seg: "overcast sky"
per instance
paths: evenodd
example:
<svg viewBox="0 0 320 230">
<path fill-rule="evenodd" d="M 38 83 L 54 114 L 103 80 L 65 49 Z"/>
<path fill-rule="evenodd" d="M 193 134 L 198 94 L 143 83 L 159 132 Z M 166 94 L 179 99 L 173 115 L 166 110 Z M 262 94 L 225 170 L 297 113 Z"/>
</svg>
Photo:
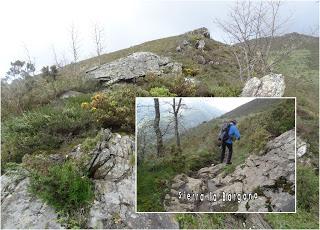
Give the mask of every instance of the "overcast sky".
<svg viewBox="0 0 320 230">
<path fill-rule="evenodd" d="M 208 98 L 204 97 L 184 97 L 183 99 L 183 103 L 188 107 L 192 108 L 192 105 L 199 103 L 201 103 L 201 105 L 206 105 L 206 104 L 226 113 L 240 106 L 253 100 L 254 100 L 254 98 L 246 97 L 209 97 Z M 137 97 L 137 102 L 138 106 L 141 105 L 153 105 L 153 98 L 149 97 L 139 97 L 138 99 Z M 165 109 L 167 106 L 169 110 L 171 110 L 171 108 L 169 109 L 170 105 L 168 105 L 172 102 L 172 98 L 160 98 L 159 102 L 161 106 L 165 106 Z M 149 108 L 147 109 L 154 110 L 153 106 L 149 106 L 151 107 L 144 107 L 144 109 Z"/>
<path fill-rule="evenodd" d="M 35 62 L 38 70 L 45 65 L 54 64 L 52 48 L 54 46 L 59 59 L 71 60 L 70 43 L 70 28 L 73 23 L 79 32 L 81 45 L 80 58 L 84 59 L 94 55 L 92 36 L 93 25 L 97 23 L 101 24 L 105 31 L 105 44 L 107 52 L 118 50 L 151 40 L 180 34 L 201 27 L 208 27 L 213 39 L 223 41 L 224 36 L 213 23 L 214 18 L 227 20 L 228 7 L 234 3 L 230 1 L 169 1 L 151 0 L 147 1 L 129 0 L 84 0 L 0 0 L 0 76 L 4 75 L 10 67 L 10 62 L 19 59 L 26 60 L 26 47 L 29 51 L 30 55 Z M 293 16 L 288 28 L 288 32 L 309 33 L 319 26 L 319 3 L 315 1 L 285 1 L 281 10 L 281 17 Z"/>
</svg>

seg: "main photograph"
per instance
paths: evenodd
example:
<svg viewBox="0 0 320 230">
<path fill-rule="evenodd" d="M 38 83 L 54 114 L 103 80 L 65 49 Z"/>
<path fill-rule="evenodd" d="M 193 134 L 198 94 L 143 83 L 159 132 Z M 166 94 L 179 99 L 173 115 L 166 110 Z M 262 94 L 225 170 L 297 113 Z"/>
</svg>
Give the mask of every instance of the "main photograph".
<svg viewBox="0 0 320 230">
<path fill-rule="evenodd" d="M 139 97 L 136 100 L 136 135 L 137 161 L 137 212 L 295 212 L 296 201 L 295 197 L 295 155 L 295 98 L 204 98 L 190 98 L 167 97 L 163 98 Z"/>
</svg>

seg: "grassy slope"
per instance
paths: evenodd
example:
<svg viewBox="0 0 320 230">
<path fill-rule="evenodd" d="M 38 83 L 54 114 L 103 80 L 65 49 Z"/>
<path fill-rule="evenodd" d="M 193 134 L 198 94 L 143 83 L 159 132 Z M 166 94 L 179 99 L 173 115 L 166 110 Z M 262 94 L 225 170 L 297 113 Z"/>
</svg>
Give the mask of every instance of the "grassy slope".
<svg viewBox="0 0 320 230">
<path fill-rule="evenodd" d="M 178 62 L 182 63 L 184 67 L 199 70 L 197 77 L 208 85 L 210 89 L 215 89 L 219 90 L 219 86 L 223 94 L 222 88 L 226 85 L 229 86 L 235 86 L 239 89 L 241 89 L 242 84 L 237 76 L 237 68 L 231 53 L 227 46 L 219 42 L 207 38 L 203 38 L 206 44 L 203 52 L 199 50 L 195 49 L 195 45 L 197 36 L 186 33 L 178 36 L 169 37 L 156 40 L 150 41 L 128 48 L 118 51 L 106 54 L 101 56 L 101 64 L 109 62 L 136 52 L 146 51 L 155 53 L 159 55 L 167 56 Z M 98 64 L 98 59 L 96 57 L 80 62 L 80 69 L 85 70 L 90 68 Z M 196 55 L 203 55 L 208 63 L 211 60 L 215 62 L 219 62 L 219 65 L 202 65 L 193 60 Z M 188 40 L 190 43 L 190 47 L 185 49 L 181 52 L 176 52 L 176 47 L 181 44 L 183 40 Z"/>
<path fill-rule="evenodd" d="M 296 50 L 291 53 L 288 59 L 282 62 L 276 67 L 276 71 L 286 76 L 286 87 L 285 96 L 297 96 L 297 133 L 310 143 L 310 147 L 308 155 L 317 169 L 319 168 L 318 161 L 319 157 L 319 153 L 318 149 L 319 145 L 319 125 L 318 121 L 319 113 L 319 47 L 318 38 L 307 37 L 303 37 L 305 42 Z M 318 191 L 319 183 L 318 172 L 305 166 L 309 174 L 304 175 L 300 165 L 298 163 L 297 174 L 297 188 L 298 192 L 297 197 L 298 201 L 305 192 L 306 189 L 311 189 L 309 192 L 308 202 L 310 202 L 312 197 L 316 196 L 315 201 L 311 204 L 311 208 L 307 209 L 299 208 L 299 201 L 298 206 L 297 214 L 288 214 L 282 215 L 270 214 L 266 215 L 266 218 L 273 228 L 319 228 L 319 208 L 318 210 L 319 195 Z M 301 183 L 307 181 L 311 182 L 307 184 Z"/>
<path fill-rule="evenodd" d="M 256 99 L 239 107 L 227 113 L 222 115 L 221 118 L 227 118 L 232 119 L 230 118 L 245 116 L 251 113 L 256 113 L 254 112 L 262 111 L 265 109 L 267 109 L 275 103 L 277 103 L 281 101 L 277 99 L 270 100 L 268 99 Z"/>
</svg>

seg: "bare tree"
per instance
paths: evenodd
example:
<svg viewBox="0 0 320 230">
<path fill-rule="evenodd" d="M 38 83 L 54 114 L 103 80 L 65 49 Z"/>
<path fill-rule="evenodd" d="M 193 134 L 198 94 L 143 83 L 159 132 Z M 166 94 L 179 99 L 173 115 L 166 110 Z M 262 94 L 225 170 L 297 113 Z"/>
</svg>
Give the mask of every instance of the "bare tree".
<svg viewBox="0 0 320 230">
<path fill-rule="evenodd" d="M 73 57 L 74 74 L 75 76 L 77 75 L 77 71 L 76 66 L 79 59 L 80 47 L 79 34 L 74 24 L 72 24 L 71 27 L 70 31 L 71 45 L 71 49 Z"/>
<path fill-rule="evenodd" d="M 162 135 L 163 137 L 160 127 L 160 111 L 159 100 L 158 98 L 154 98 L 155 117 L 154 122 L 154 130 L 156 135 L 157 143 L 156 141 L 157 151 L 157 156 L 159 157 L 163 156 L 164 151 L 163 150 L 163 142 Z"/>
<path fill-rule="evenodd" d="M 63 61 L 59 60 L 57 55 L 56 50 L 54 45 L 52 45 L 52 51 L 54 62 L 55 62 L 55 66 L 59 68 L 62 68 L 64 64 L 63 65 Z"/>
<path fill-rule="evenodd" d="M 30 71 L 29 72 L 29 77 L 31 73 L 33 77 L 35 74 L 35 59 L 34 57 L 32 61 L 31 56 L 28 48 L 26 44 L 24 43 L 23 42 L 23 47 L 26 55 L 27 63 L 27 67 L 28 67 Z"/>
<path fill-rule="evenodd" d="M 173 102 L 172 106 L 174 118 L 174 129 L 176 141 L 176 146 L 177 144 L 178 151 L 181 151 L 180 135 L 179 132 L 179 121 L 178 117 L 182 104 L 182 99 L 181 97 L 177 103 L 176 104 L 176 100 L 177 99 L 173 98 Z"/>
<path fill-rule="evenodd" d="M 239 69 L 239 76 L 242 81 L 252 77 L 254 73 L 261 74 L 265 74 L 272 71 L 272 67 L 286 56 L 287 56 L 292 49 L 289 45 L 282 47 L 273 54 L 273 58 L 271 58 L 271 51 L 276 37 L 277 37 L 283 34 L 283 30 L 290 17 L 280 20 L 279 11 L 281 5 L 281 1 L 262 1 L 258 2 L 244 1 L 237 1 L 234 7 L 231 8 L 228 21 L 215 20 L 216 24 L 228 35 L 231 48 L 237 62 Z"/>
<path fill-rule="evenodd" d="M 97 55 L 99 63 L 99 66 L 101 63 L 101 55 L 104 50 L 104 44 L 103 46 L 104 40 L 104 31 L 101 25 L 97 23 L 94 24 L 93 32 L 93 36 L 95 48 L 96 55 Z"/>
</svg>

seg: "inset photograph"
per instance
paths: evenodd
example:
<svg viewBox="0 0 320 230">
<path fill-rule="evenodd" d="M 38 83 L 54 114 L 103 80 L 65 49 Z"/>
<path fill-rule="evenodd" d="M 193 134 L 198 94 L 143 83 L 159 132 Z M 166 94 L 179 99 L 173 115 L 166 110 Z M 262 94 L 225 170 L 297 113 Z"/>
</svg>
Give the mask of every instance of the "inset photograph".
<svg viewBox="0 0 320 230">
<path fill-rule="evenodd" d="M 295 98 L 243 98 L 235 97 L 221 98 L 217 97 L 213 98 L 200 97 L 196 98 L 187 97 L 183 98 L 171 97 L 156 98 L 148 97 L 136 97 L 136 121 L 137 179 L 136 183 L 137 189 L 137 212 L 238 212 L 242 213 L 251 212 L 296 212 L 296 133 L 295 129 L 296 107 Z"/>
</svg>

